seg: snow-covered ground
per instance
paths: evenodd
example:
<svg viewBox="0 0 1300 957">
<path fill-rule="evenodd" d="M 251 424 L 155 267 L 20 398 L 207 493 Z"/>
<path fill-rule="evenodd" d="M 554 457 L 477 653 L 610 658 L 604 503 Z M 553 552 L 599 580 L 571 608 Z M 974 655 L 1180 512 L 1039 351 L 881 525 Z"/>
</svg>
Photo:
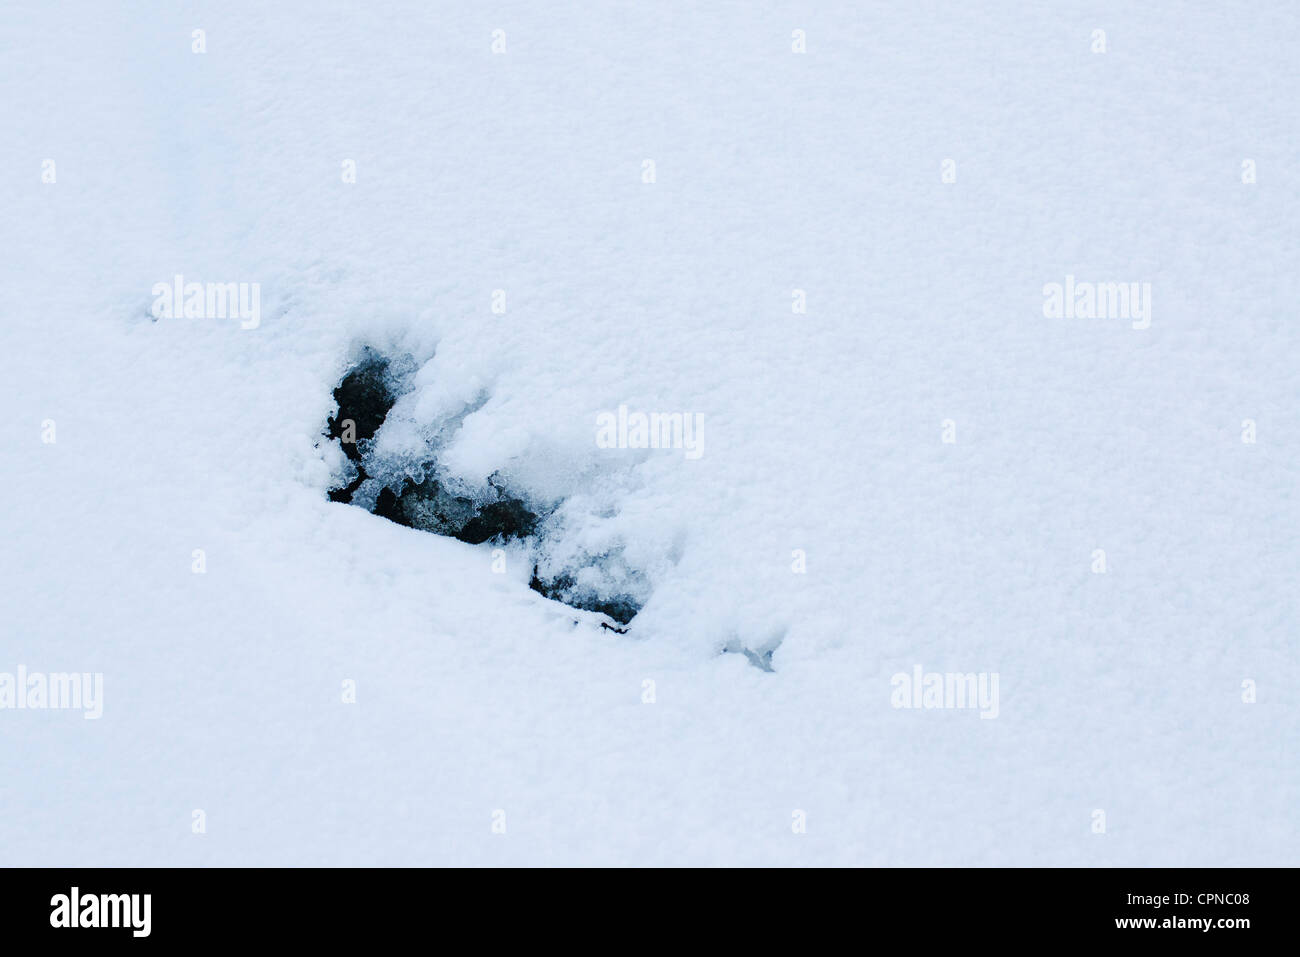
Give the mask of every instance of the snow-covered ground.
<svg viewBox="0 0 1300 957">
<path fill-rule="evenodd" d="M 102 718 L 47 708 L 0 709 L 0 864 L 1296 864 L 1300 843 L 1297 580 L 1300 575 L 1300 124 L 1300 8 L 1292 3 L 528 3 L 19 3 L 0 6 L 0 299 L 5 495 L 0 556 L 0 671 L 103 673 Z M 403 393 L 368 450 L 396 476 L 436 448 L 441 477 L 474 497 L 492 477 L 548 510 L 545 541 L 466 545 L 326 500 L 348 467 L 323 432 L 337 383 L 367 346 L 404 363 Z M 527 587 L 535 561 L 578 569 L 600 589 L 635 588 L 645 605 L 623 636 Z M 192 281 L 259 284 L 260 320 L 154 317 L 155 285 Z M 1070 282 L 1150 284 L 1150 321 L 1045 316 L 1045 285 Z M 596 420 L 619 409 L 698 416 L 700 451 L 601 448 Z M 915 670 L 997 675 L 997 710 L 898 708 L 897 680 Z"/>
</svg>

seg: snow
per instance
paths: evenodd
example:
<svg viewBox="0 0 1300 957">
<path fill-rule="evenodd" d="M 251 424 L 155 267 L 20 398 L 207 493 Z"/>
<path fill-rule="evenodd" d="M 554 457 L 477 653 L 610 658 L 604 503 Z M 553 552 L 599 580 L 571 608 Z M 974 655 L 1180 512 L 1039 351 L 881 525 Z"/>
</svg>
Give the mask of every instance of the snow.
<svg viewBox="0 0 1300 957">
<path fill-rule="evenodd" d="M 1300 9 L 1280 1 L 1227 12 L 1211 4 L 745 4 L 206 4 L 19 3 L 0 9 L 0 209 L 6 541 L 0 556 L 0 671 L 103 672 L 103 718 L 53 710 L 0 710 L 0 864 L 487 864 L 1252 865 L 1297 860 L 1297 477 L 1300 473 L 1296 91 Z M 403 393 L 372 445 L 395 477 L 428 454 L 469 491 L 496 474 L 515 492 L 554 506 L 543 543 L 510 543 L 499 575 L 493 551 L 396 525 L 326 497 L 346 473 L 342 453 L 321 436 L 339 380 L 367 346 L 402 360 Z M 1000 675 L 999 713 L 893 708 L 890 677 L 915 668 Z M 179 274 L 198 282 L 259 283 L 261 322 L 151 317 L 152 287 Z M 1151 327 L 1116 319 L 1045 318 L 1043 286 L 1078 281 L 1151 283 Z M 626 636 L 527 588 L 537 559 L 610 593 L 630 582 L 646 602 Z M 628 410 L 701 416 L 704 453 L 598 447 L 597 416 Z"/>
</svg>

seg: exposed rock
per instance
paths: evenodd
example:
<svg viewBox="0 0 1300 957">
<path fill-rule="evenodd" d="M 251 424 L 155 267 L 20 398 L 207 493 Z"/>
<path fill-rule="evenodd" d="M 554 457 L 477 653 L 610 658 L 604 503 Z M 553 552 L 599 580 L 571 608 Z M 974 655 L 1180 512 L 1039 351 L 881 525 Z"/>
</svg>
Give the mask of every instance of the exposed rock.
<svg viewBox="0 0 1300 957">
<path fill-rule="evenodd" d="M 478 498 L 452 492 L 440 478 L 437 460 L 424 463 L 420 482 L 405 476 L 397 489 L 390 484 L 379 489 L 371 513 L 402 525 L 451 537 L 470 544 L 517 539 L 536 540 L 542 516 L 522 498 L 510 492 L 495 473 L 486 480 L 490 492 Z M 325 435 L 338 441 L 357 473 L 350 481 L 328 492 L 330 500 L 347 504 L 371 477 L 365 466 L 369 443 L 380 429 L 397 400 L 390 371 L 391 360 L 367 347 L 357 365 L 347 373 L 333 392 L 339 411 L 328 419 Z M 579 587 L 571 574 L 565 572 L 544 582 L 535 564 L 529 586 L 544 596 L 576 608 L 597 612 L 626 627 L 640 609 L 642 603 L 628 595 L 599 597 L 591 588 Z M 602 623 L 602 627 L 623 634 L 628 629 Z"/>
</svg>

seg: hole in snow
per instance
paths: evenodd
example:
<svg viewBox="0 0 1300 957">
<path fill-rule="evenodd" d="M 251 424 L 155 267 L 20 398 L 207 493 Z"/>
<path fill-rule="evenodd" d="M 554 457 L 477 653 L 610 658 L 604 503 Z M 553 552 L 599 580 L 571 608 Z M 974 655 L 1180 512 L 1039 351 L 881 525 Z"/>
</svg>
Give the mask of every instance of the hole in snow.
<svg viewBox="0 0 1300 957">
<path fill-rule="evenodd" d="M 577 608 L 602 613 L 622 625 L 627 625 L 640 609 L 640 604 L 630 596 L 620 595 L 603 598 L 593 589 L 583 589 L 571 574 L 561 573 L 546 583 L 538 575 L 538 567 L 535 563 L 529 587 L 547 597 Z"/>
<path fill-rule="evenodd" d="M 592 556 L 580 551 L 563 562 L 550 558 L 552 535 L 558 532 L 547 523 L 564 501 L 536 502 L 523 490 L 511 490 L 498 472 L 471 487 L 460 477 L 449 476 L 440 466 L 437 454 L 441 441 L 459 428 L 465 417 L 487 402 L 486 395 L 439 423 L 418 464 L 395 465 L 376 456 L 376 439 L 405 390 L 415 361 L 409 357 L 388 357 L 367 346 L 333 391 L 337 412 L 328 418 L 324 435 L 340 444 L 347 461 L 338 486 L 327 493 L 331 501 L 357 505 L 398 524 L 475 544 L 519 540 L 528 544 L 535 558 L 529 587 L 548 598 L 609 617 L 618 626 L 602 623 L 602 627 L 621 633 L 643 605 L 649 586 L 643 575 L 627 566 L 618 550 Z"/>
</svg>

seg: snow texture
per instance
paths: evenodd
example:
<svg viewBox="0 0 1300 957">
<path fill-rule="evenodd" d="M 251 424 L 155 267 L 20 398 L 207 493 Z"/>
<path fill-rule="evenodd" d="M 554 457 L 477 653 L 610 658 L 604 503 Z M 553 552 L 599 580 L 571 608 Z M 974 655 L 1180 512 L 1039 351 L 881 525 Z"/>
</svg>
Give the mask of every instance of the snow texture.
<svg viewBox="0 0 1300 957">
<path fill-rule="evenodd" d="M 1297 863 L 1300 514 L 1300 124 L 1300 7 L 1292 3 L 603 3 L 17 3 L 0 5 L 0 264 L 5 548 L 0 552 L 0 671 L 103 673 L 103 717 L 56 709 L 0 709 L 0 864 L 1280 865 Z M 472 505 L 517 498 L 538 518 L 535 533 L 471 544 L 371 515 L 382 489 L 410 478 Z M 350 504 L 329 499 L 358 467 L 328 430 L 340 381 L 369 354 L 384 357 L 396 402 L 363 446 L 370 477 Z M 897 680 L 915 670 L 998 675 L 998 712 L 897 707 Z M 260 320 L 155 315 L 155 283 L 258 283 Z M 1149 320 L 1047 316 L 1045 285 L 1149 283 Z M 621 409 L 698 420 L 700 450 L 601 447 L 596 421 Z M 528 587 L 535 573 L 586 609 L 622 596 L 639 608 L 626 630 Z"/>
</svg>

